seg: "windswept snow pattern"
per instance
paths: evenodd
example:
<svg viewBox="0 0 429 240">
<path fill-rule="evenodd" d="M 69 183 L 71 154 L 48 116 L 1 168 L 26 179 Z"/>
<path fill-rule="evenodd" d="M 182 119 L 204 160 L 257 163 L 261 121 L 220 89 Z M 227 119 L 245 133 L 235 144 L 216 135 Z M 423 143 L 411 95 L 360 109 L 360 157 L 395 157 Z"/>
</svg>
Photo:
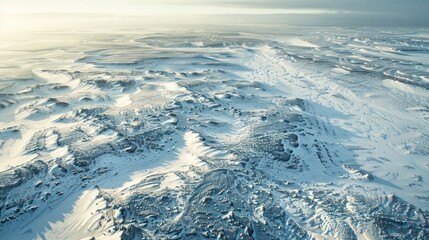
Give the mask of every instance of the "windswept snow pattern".
<svg viewBox="0 0 429 240">
<path fill-rule="evenodd" d="M 429 32 L 425 30 L 314 28 L 301 29 L 289 27 L 276 30 L 255 31 L 173 30 L 64 33 L 40 35 L 35 37 L 15 36 L 14 41 L 0 39 L 0 235 L 2 239 L 357 239 L 429 239 Z"/>
</svg>

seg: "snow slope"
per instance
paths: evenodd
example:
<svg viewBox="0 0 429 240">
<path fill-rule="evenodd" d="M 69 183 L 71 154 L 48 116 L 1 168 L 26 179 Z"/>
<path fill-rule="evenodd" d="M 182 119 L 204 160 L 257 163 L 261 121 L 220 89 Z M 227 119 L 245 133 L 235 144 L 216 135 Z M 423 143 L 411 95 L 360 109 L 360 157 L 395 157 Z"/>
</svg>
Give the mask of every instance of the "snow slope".
<svg viewBox="0 0 429 240">
<path fill-rule="evenodd" d="M 0 235 L 6 239 L 199 239 L 204 238 L 237 239 L 424 239 L 429 237 L 429 123 L 429 40 L 423 28 L 414 30 L 319 28 L 267 27 L 263 32 L 249 28 L 221 31 L 207 26 L 207 30 L 165 29 L 116 31 L 108 33 L 81 32 L 31 36 L 13 35 L 0 41 L 0 118 Z"/>
</svg>

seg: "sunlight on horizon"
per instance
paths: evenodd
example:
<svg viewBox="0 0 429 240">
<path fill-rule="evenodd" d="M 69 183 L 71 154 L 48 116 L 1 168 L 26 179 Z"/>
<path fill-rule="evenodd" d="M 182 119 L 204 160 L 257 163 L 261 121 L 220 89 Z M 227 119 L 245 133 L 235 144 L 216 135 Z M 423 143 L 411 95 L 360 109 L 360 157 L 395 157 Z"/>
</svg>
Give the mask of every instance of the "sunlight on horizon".
<svg viewBox="0 0 429 240">
<path fill-rule="evenodd" d="M 226 14 L 280 14 L 285 13 L 306 14 L 334 13 L 338 11 L 328 9 L 318 8 L 277 8 L 267 4 L 267 7 L 257 8 L 253 8 L 245 6 L 217 4 L 213 3 L 194 3 L 187 1 L 180 1 L 174 2 L 145 0 L 147 1 L 136 1 L 130 0 L 118 2 L 119 1 L 104 1 L 94 0 L 90 2 L 80 1 L 69 2 L 66 4 L 57 1 L 45 0 L 35 2 L 22 0 L 17 0 L 13 1 L 3 1 L 0 10 L 0 14 L 12 15 L 15 14 L 41 13 L 80 13 L 103 14 L 148 16 L 159 15 L 173 15 L 190 14 L 195 15 Z"/>
<path fill-rule="evenodd" d="M 193 16 L 236 15 L 258 15 L 281 14 L 337 14 L 336 10 L 316 8 L 254 8 L 210 3 L 204 4 L 192 4 L 188 1 L 180 1 L 173 3 L 164 1 L 158 2 L 149 0 L 147 1 L 138 1 L 128 0 L 126 5 L 116 1 L 105 2 L 94 0 L 89 3 L 81 1 L 71 2 L 61 4 L 57 1 L 45 0 L 34 2 L 22 0 L 14 1 L 2 1 L 0 11 L 0 32 L 31 32 L 50 28 L 54 26 L 58 28 L 69 26 L 80 26 L 110 23 L 110 22 L 117 23 L 121 21 L 129 21 L 128 17 L 140 17 L 140 21 L 152 22 L 152 24 L 192 22 Z M 147 20 L 141 18 L 141 17 L 149 17 Z"/>
<path fill-rule="evenodd" d="M 116 27 L 130 27 L 148 24 L 152 26 L 190 24 L 232 25 L 237 24 L 256 24 L 319 25 L 333 26 L 340 25 L 358 26 L 379 25 L 385 25 L 396 26 L 400 25 L 417 26 L 429 26 L 429 20 L 425 11 L 424 4 L 416 0 L 414 5 L 394 0 L 388 4 L 387 0 L 374 1 L 366 0 L 357 1 L 347 0 L 304 1 L 292 0 L 200 0 L 98 0 L 83 0 L 67 1 L 45 0 L 36 1 L 28 0 L 0 0 L 0 33 L 31 32 L 49 30 L 64 30 L 89 29 L 96 31 L 101 27 L 105 29 Z"/>
</svg>

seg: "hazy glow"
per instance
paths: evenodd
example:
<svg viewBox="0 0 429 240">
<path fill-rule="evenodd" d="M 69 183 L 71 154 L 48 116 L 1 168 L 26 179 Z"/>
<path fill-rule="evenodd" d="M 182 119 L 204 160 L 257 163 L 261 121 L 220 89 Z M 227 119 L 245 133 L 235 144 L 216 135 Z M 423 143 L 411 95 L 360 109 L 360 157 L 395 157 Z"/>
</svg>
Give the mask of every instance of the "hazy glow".
<svg viewBox="0 0 429 240">
<path fill-rule="evenodd" d="M 31 1 L 19 0 L 9 1 L 3 0 L 1 9 L 1 13 L 6 14 L 40 13 L 51 12 L 84 13 L 98 13 L 124 15 L 169 15 L 192 14 L 204 15 L 209 14 L 273 14 L 296 13 L 308 14 L 327 13 L 333 13 L 337 11 L 333 10 L 314 8 L 270 8 L 268 4 L 266 8 L 252 8 L 241 6 L 216 4 L 212 3 L 204 4 L 196 3 L 192 4 L 188 2 L 179 4 L 180 0 L 174 3 L 169 3 L 161 1 L 153 1 L 149 0 L 141 1 L 128 0 L 120 1 L 102 1 L 98 0 L 86 1 L 79 0 L 66 2 L 62 1 L 43 0 L 41 1 Z"/>
<path fill-rule="evenodd" d="M 126 15 L 169 14 L 173 12 L 176 14 L 212 14 L 235 13 L 287 13 L 292 12 L 297 13 L 314 12 L 316 8 L 317 11 L 344 12 L 350 11 L 355 12 L 360 12 L 367 11 L 382 14 L 397 14 L 410 17 L 423 14 L 427 17 L 427 10 L 429 7 L 429 1 L 423 0 L 358 0 L 0 0 L 0 13 L 12 14 L 21 13 L 57 12 L 90 13 L 104 13 Z"/>
<path fill-rule="evenodd" d="M 270 14 L 305 14 L 336 13 L 336 10 L 319 8 L 282 8 L 270 7 L 270 3 L 265 7 L 252 7 L 239 4 L 226 4 L 226 2 L 217 3 L 210 0 L 178 0 L 174 1 L 166 0 L 114 0 L 108 1 L 104 0 L 77 0 L 73 1 L 43 0 L 36 1 L 32 0 L 0 0 L 1 5 L 0 12 L 0 30 L 3 32 L 36 31 L 42 29 L 46 29 L 54 25 L 81 25 L 105 22 L 118 21 L 115 17 L 128 16 L 142 16 L 159 17 L 151 22 L 170 22 L 182 21 L 186 18 L 191 18 L 196 15 L 243 14 L 255 14 L 259 15 Z M 91 16 L 90 20 L 85 16 L 70 15 L 70 13 L 79 14 L 106 14 L 102 17 L 98 16 Z M 68 13 L 54 16 L 55 13 Z"/>
<path fill-rule="evenodd" d="M 402 23 L 411 26 L 418 25 L 429 26 L 429 16 L 426 9 L 429 9 L 429 1 L 425 0 L 358 0 L 223 0 L 0 0 L 0 31 L 4 32 L 15 31 L 31 31 L 53 27 L 57 29 L 65 29 L 70 26 L 95 26 L 96 23 L 108 25 L 112 23 L 134 24 L 138 21 L 150 22 L 152 25 L 160 23 L 175 24 L 183 22 L 201 24 L 207 23 L 214 24 L 235 24 L 251 22 L 279 24 L 300 23 L 304 25 L 317 25 L 323 23 L 330 25 L 345 24 L 366 25 L 370 24 L 374 25 L 387 23 L 395 26 Z M 220 16 L 219 15 L 241 15 L 235 18 Z M 132 20 L 126 16 L 140 16 L 141 18 Z M 265 20 L 260 16 L 265 15 Z M 278 15 L 283 15 L 281 19 Z M 214 16 L 219 16 L 215 20 Z"/>
</svg>

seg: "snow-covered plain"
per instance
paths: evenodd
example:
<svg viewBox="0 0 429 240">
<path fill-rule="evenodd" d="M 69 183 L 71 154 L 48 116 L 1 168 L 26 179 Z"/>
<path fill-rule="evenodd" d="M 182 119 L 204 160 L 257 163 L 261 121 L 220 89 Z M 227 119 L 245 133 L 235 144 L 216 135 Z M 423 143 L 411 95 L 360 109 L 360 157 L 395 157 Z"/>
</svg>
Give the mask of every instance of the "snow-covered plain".
<svg viewBox="0 0 429 240">
<path fill-rule="evenodd" d="M 252 239 L 429 239 L 429 31 L 420 29 L 367 29 L 274 27 L 255 30 L 195 30 L 179 29 L 127 30 L 108 32 L 67 32 L 11 35 L 0 40 L 0 239 L 199 239 L 203 238 Z"/>
</svg>

